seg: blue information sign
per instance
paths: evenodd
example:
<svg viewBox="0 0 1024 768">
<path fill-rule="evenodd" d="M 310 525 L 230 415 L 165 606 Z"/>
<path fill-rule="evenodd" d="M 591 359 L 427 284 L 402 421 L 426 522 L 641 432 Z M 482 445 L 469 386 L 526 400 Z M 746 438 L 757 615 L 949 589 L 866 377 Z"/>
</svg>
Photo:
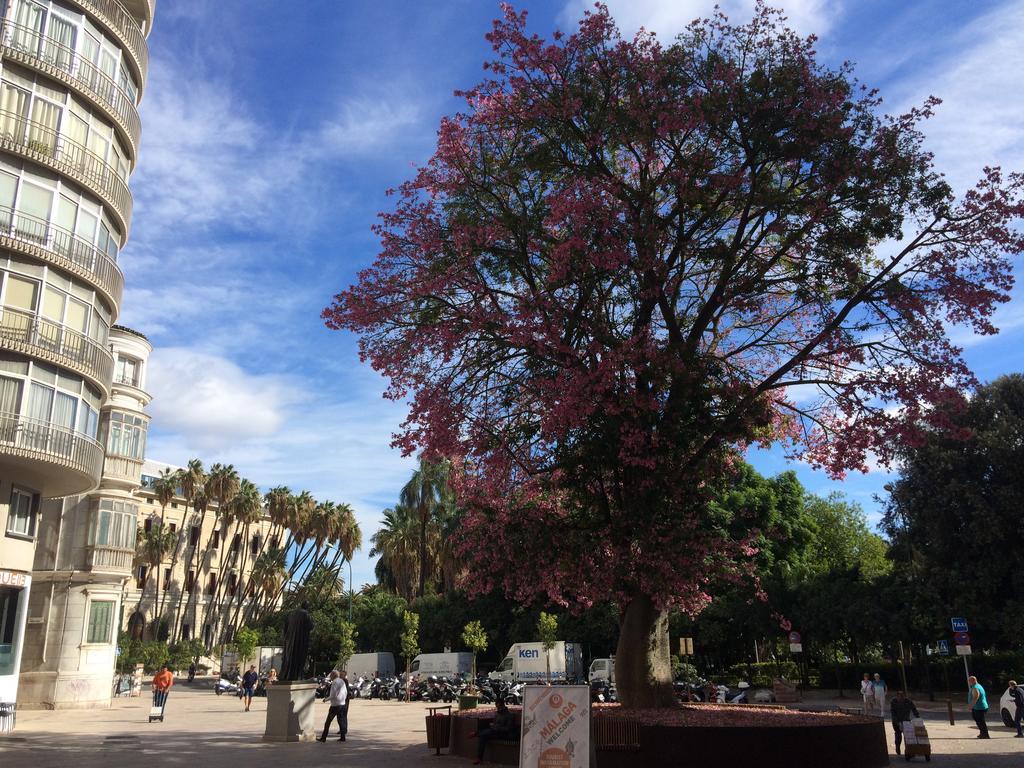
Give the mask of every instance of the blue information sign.
<svg viewBox="0 0 1024 768">
<path fill-rule="evenodd" d="M 969 631 L 967 620 L 964 618 L 955 617 L 951 619 L 952 629 L 954 633 L 965 633 Z"/>
<path fill-rule="evenodd" d="M 947 656 L 950 654 L 949 644 L 948 640 L 937 640 L 938 652 L 940 655 Z"/>
</svg>

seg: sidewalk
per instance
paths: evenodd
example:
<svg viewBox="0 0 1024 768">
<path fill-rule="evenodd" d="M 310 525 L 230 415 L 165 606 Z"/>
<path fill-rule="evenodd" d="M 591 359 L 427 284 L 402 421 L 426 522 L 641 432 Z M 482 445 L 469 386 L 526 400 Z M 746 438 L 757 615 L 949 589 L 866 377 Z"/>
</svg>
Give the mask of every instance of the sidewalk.
<svg viewBox="0 0 1024 768">
<path fill-rule="evenodd" d="M 151 697 L 147 689 L 141 697 L 116 699 L 108 710 L 19 711 L 17 727 L 11 737 L 0 737 L 0 765 L 4 768 L 85 768 L 186 766 L 193 768 L 303 768 L 330 764 L 387 768 L 437 766 L 439 760 L 426 748 L 423 704 L 355 700 L 350 709 L 348 740 L 344 744 L 337 741 L 281 744 L 262 742 L 266 713 L 266 699 L 254 698 L 251 712 L 245 713 L 241 701 L 232 695 L 216 696 L 210 688 L 181 685 L 174 686 L 168 699 L 165 722 L 147 723 Z M 324 702 L 317 702 L 317 728 L 321 727 L 328 708 Z M 456 757 L 443 761 L 452 768 L 468 764 Z"/>
<path fill-rule="evenodd" d="M 329 765 L 388 768 L 461 768 L 470 762 L 454 757 L 435 758 L 425 745 L 425 704 L 355 700 L 351 704 L 347 742 L 272 744 L 261 742 L 265 721 L 266 699 L 254 699 L 252 712 L 244 712 L 240 700 L 233 696 L 218 696 L 198 681 L 196 686 L 175 685 L 168 700 L 165 723 L 146 722 L 151 699 L 148 691 L 140 698 L 117 699 L 107 710 L 23 711 L 18 714 L 18 727 L 12 737 L 0 737 L 0 765 L 4 768 L 206 768 L 302 768 Z M 944 768 L 1018 768 L 1024 765 L 1024 739 L 1015 739 L 1013 729 L 1002 726 L 993 710 L 989 717 L 991 740 L 977 740 L 977 732 L 963 704 L 955 702 L 956 725 L 949 726 L 944 702 L 930 702 L 915 700 L 927 722 L 935 761 Z M 802 704 L 810 708 L 833 706 L 859 710 L 859 699 L 811 695 Z M 894 755 L 891 727 L 886 725 L 893 765 L 904 763 Z M 319 702 L 317 708 L 318 727 L 326 716 L 327 704 Z M 756 755 L 751 755 L 751 765 L 757 765 Z"/>
</svg>

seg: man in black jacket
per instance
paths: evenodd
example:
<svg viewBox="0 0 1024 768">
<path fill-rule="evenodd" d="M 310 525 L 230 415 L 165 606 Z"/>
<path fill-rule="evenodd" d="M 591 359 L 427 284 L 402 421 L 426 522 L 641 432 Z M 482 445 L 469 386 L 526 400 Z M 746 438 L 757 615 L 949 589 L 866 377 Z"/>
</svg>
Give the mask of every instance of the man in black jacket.
<svg viewBox="0 0 1024 768">
<path fill-rule="evenodd" d="M 900 755 L 903 738 L 903 723 L 911 721 L 911 713 L 916 717 L 920 717 L 919 713 L 914 703 L 906 696 L 904 691 L 898 690 L 895 696 L 891 701 L 891 719 L 895 734 L 895 739 L 896 753 Z"/>
</svg>

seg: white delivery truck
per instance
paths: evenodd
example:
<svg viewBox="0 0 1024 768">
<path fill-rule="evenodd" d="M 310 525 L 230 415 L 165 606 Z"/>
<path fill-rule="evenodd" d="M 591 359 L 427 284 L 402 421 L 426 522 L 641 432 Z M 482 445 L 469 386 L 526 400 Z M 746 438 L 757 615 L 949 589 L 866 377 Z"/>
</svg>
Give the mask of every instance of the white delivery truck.
<svg viewBox="0 0 1024 768">
<path fill-rule="evenodd" d="M 557 641 L 547 654 L 546 661 L 544 647 L 542 642 L 518 643 L 513 645 L 497 669 L 489 674 L 490 679 L 511 682 L 545 682 L 548 678 L 549 668 L 551 681 L 577 681 L 583 679 L 582 650 L 580 644 Z"/>
<path fill-rule="evenodd" d="M 377 652 L 369 653 L 354 654 L 348 661 L 345 667 L 347 671 L 349 682 L 353 683 L 360 677 L 371 680 L 375 677 L 386 678 L 395 675 L 395 662 L 393 654 L 389 652 Z"/>
<path fill-rule="evenodd" d="M 600 681 L 607 681 L 614 684 L 615 678 L 615 658 L 597 658 L 592 660 L 589 670 L 589 682 Z"/>
<path fill-rule="evenodd" d="M 472 672 L 473 656 L 472 652 L 449 652 L 447 653 L 435 653 L 421 654 L 415 657 L 410 667 L 412 675 L 418 675 L 421 679 L 429 676 L 446 677 Z"/>
</svg>

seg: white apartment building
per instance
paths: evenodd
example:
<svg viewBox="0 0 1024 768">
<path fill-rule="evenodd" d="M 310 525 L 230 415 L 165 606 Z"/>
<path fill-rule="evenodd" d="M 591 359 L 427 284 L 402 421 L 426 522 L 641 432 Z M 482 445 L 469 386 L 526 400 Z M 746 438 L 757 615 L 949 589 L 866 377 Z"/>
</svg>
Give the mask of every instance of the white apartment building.
<svg viewBox="0 0 1024 768">
<path fill-rule="evenodd" d="M 85 680 L 113 657 L 120 582 L 130 575 L 132 547 L 122 522 L 120 539 L 109 537 L 116 510 L 89 496 L 109 474 L 103 499 L 119 498 L 114 475 L 123 471 L 126 488 L 131 464 L 119 465 L 117 454 L 106 469 L 103 443 L 125 424 L 116 420 L 126 401 L 114 391 L 115 364 L 124 372 L 136 335 L 111 331 L 122 299 L 123 277 L 116 259 L 128 236 L 133 204 L 127 181 L 137 162 L 141 128 L 138 107 L 148 67 L 147 40 L 156 0 L 0 0 L 0 731 L 12 728 L 23 660 L 41 655 L 40 670 L 27 686 L 32 696 L 56 707 L 77 696 L 81 706 L 94 696 Z M 55 637 L 49 620 L 58 613 L 86 628 L 75 642 Z M 45 505 L 43 500 L 77 496 L 77 500 Z M 148 343 L 135 349 L 144 359 Z"/>
</svg>

